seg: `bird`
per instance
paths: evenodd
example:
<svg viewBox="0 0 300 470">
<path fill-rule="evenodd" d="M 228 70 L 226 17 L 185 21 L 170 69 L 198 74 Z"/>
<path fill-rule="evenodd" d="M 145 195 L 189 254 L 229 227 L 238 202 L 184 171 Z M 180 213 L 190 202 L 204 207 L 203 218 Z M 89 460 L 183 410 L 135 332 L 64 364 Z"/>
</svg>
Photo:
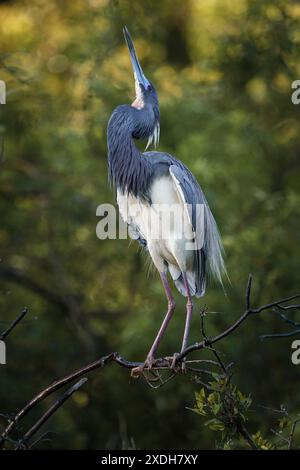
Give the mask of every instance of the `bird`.
<svg viewBox="0 0 300 470">
<path fill-rule="evenodd" d="M 181 349 L 182 353 L 187 348 L 193 309 L 193 297 L 204 297 L 208 277 L 214 278 L 223 285 L 223 280 L 226 270 L 224 259 L 224 250 L 219 230 L 204 194 L 195 177 L 185 164 L 170 154 L 158 151 L 146 151 L 151 143 L 157 146 L 160 134 L 160 112 L 157 92 L 152 82 L 146 78 L 139 61 L 128 28 L 124 26 L 123 31 L 130 57 L 134 76 L 136 97 L 132 103 L 117 106 L 112 113 L 107 127 L 108 171 L 110 181 L 117 192 L 117 202 L 122 219 L 126 222 L 130 234 L 149 254 L 160 276 L 167 301 L 167 312 L 145 360 L 136 372 L 152 369 L 156 361 L 155 357 L 159 344 L 175 311 L 175 303 L 168 277 L 172 279 L 177 289 L 186 299 L 186 317 Z M 146 150 L 142 153 L 134 142 L 139 139 L 148 139 Z M 166 221 L 170 221 L 167 234 L 162 233 Z M 153 235 L 157 227 L 161 223 L 162 227 Z"/>
</svg>

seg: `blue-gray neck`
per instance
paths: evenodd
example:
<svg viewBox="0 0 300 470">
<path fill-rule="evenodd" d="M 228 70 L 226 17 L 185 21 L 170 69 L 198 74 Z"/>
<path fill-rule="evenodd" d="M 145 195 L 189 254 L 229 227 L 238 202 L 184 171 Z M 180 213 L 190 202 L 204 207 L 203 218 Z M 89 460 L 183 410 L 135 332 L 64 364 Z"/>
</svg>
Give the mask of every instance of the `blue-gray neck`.
<svg viewBox="0 0 300 470">
<path fill-rule="evenodd" d="M 109 121 L 107 130 L 108 158 L 109 173 L 110 179 L 116 188 L 122 193 L 129 193 L 137 197 L 147 198 L 147 192 L 151 180 L 152 172 L 151 165 L 135 145 L 133 138 L 137 123 L 135 122 L 136 112 L 131 106 L 125 105 L 121 105 L 115 109 Z"/>
</svg>

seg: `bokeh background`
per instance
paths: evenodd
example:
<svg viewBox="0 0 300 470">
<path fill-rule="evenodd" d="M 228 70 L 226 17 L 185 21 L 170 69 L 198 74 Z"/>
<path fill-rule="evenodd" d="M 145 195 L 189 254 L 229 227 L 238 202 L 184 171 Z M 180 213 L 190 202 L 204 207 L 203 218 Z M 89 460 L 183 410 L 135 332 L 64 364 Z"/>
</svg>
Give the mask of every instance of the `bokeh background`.
<svg viewBox="0 0 300 470">
<path fill-rule="evenodd" d="M 206 194 L 222 233 L 231 285 L 226 285 L 226 296 L 218 286 L 211 286 L 195 308 L 191 340 L 200 339 L 199 310 L 205 303 L 210 310 L 224 313 L 210 315 L 207 320 L 208 334 L 220 332 L 243 312 L 246 280 L 250 271 L 254 277 L 253 302 L 259 304 L 299 292 L 300 140 L 299 108 L 291 103 L 291 83 L 300 77 L 300 2 L 280 0 L 158 0 L 0 1 L 0 79 L 7 83 L 7 104 L 0 107 L 1 164 L 0 169 L 0 309 L 1 330 L 27 305 L 29 316 L 7 340 L 8 364 L 0 369 L 0 400 L 2 413 L 13 413 L 38 391 L 55 379 L 109 352 L 117 350 L 130 360 L 143 360 L 164 314 L 165 300 L 157 273 L 149 272 L 147 259 L 136 244 L 123 240 L 98 240 L 95 233 L 97 221 L 96 207 L 103 202 L 115 203 L 115 197 L 107 183 L 106 125 L 114 107 L 131 101 L 134 96 L 132 69 L 122 33 L 122 25 L 127 25 L 133 37 L 144 71 L 157 87 L 161 112 L 161 137 L 159 149 L 167 151 L 184 161 L 196 176 Z M 201 418 L 186 408 L 193 406 L 195 392 L 200 388 L 191 378 L 180 376 L 158 390 L 149 389 L 143 381 L 131 381 L 127 370 L 111 365 L 104 370 L 90 374 L 88 383 L 64 405 L 43 429 L 53 431 L 50 440 L 39 444 L 39 448 L 65 449 L 122 448 L 162 449 L 215 448 L 216 434 L 205 426 Z M 274 419 L 259 404 L 278 408 L 282 402 L 294 413 L 300 410 L 299 382 L 300 368 L 291 364 L 291 339 L 259 341 L 260 334 L 288 331 L 288 327 L 272 311 L 249 320 L 219 346 L 229 360 L 235 361 L 234 379 L 244 393 L 251 393 L 253 404 L 250 430 L 268 433 Z M 169 355 L 178 350 L 184 325 L 184 300 L 176 292 L 177 310 L 159 353 Z M 34 410 L 23 423 L 26 430 L 52 400 Z"/>
</svg>

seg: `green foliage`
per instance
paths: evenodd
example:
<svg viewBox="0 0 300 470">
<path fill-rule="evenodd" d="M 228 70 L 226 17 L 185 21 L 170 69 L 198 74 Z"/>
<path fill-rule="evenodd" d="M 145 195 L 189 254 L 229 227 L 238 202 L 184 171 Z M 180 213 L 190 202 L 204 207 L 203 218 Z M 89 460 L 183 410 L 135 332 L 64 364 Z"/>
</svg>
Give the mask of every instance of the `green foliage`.
<svg viewBox="0 0 300 470">
<path fill-rule="evenodd" d="M 280 418 L 274 424 L 272 429 L 267 430 L 268 437 L 267 438 L 262 435 L 262 431 L 259 430 L 251 435 L 248 430 L 249 421 L 253 419 L 254 409 L 251 397 L 243 395 L 228 375 L 222 376 L 214 374 L 216 380 L 206 385 L 207 389 L 201 387 L 200 391 L 195 393 L 195 403 L 191 411 L 205 418 L 204 425 L 213 431 L 217 431 L 221 433 L 221 438 L 217 445 L 220 449 L 227 450 L 239 448 L 249 448 L 262 450 L 291 449 L 297 429 L 297 425 L 300 421 L 299 415 L 293 418 L 282 404 L 279 410 L 273 409 L 269 409 L 274 416 L 279 414 Z"/>
<path fill-rule="evenodd" d="M 229 377 L 225 377 L 215 374 L 215 381 L 209 383 L 209 392 L 205 392 L 204 388 L 194 394 L 196 401 L 193 410 L 196 413 L 210 418 L 204 422 L 212 431 L 221 431 L 221 444 L 224 449 L 228 449 L 236 438 L 242 436 L 240 432 L 241 428 L 247 420 L 247 414 L 252 402 L 250 396 L 245 396 L 238 390 L 237 386 L 232 384 Z"/>
<path fill-rule="evenodd" d="M 253 439 L 255 443 L 260 450 L 274 450 L 274 445 L 266 439 L 262 437 L 261 433 L 259 430 L 257 433 L 253 435 Z"/>
</svg>

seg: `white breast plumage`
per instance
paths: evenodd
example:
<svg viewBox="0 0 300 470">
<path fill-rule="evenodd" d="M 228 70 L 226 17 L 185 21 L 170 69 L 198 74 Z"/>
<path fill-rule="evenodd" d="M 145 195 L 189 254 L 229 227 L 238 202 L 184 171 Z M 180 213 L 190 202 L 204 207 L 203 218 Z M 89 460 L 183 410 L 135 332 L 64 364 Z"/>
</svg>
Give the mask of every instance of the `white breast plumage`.
<svg viewBox="0 0 300 470">
<path fill-rule="evenodd" d="M 160 272 L 164 270 L 167 262 L 171 275 L 175 281 L 180 275 L 180 272 L 189 269 L 193 259 L 193 251 L 186 252 L 186 244 L 193 239 L 193 232 L 188 211 L 182 196 L 171 175 L 155 180 L 149 192 L 151 200 L 151 204 L 139 198 L 129 195 L 123 195 L 118 191 L 117 199 L 121 215 L 124 221 L 128 222 L 130 229 L 130 234 L 136 238 L 141 237 L 146 240 L 148 249 L 155 265 Z"/>
</svg>

